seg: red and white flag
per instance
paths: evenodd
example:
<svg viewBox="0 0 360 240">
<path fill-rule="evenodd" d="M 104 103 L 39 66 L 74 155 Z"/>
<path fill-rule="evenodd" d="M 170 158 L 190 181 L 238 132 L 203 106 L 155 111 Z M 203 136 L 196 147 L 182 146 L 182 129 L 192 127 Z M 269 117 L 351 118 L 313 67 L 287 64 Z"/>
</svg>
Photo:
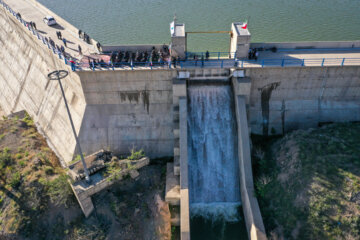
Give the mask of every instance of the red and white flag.
<svg viewBox="0 0 360 240">
<path fill-rule="evenodd" d="M 248 23 L 247 19 L 242 25 L 241 28 L 243 29 L 247 29 Z"/>
</svg>

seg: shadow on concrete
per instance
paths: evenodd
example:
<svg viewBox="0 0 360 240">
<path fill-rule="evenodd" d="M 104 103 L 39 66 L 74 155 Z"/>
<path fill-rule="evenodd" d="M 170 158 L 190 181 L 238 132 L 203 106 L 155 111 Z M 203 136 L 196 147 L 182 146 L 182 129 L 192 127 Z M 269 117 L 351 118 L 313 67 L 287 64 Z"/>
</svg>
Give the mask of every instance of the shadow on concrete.
<svg viewBox="0 0 360 240">
<path fill-rule="evenodd" d="M 73 48 L 69 47 L 66 48 L 72 50 L 75 52 L 79 52 L 78 49 Z"/>
<path fill-rule="evenodd" d="M 57 24 L 55 25 L 50 26 L 50 27 L 60 30 L 64 30 L 64 29 L 61 25 Z"/>
<path fill-rule="evenodd" d="M 40 30 L 38 30 L 36 31 L 42 34 L 46 34 L 48 33 Z"/>
<path fill-rule="evenodd" d="M 66 42 L 72 44 L 73 44 L 75 43 L 66 39 Z"/>
</svg>

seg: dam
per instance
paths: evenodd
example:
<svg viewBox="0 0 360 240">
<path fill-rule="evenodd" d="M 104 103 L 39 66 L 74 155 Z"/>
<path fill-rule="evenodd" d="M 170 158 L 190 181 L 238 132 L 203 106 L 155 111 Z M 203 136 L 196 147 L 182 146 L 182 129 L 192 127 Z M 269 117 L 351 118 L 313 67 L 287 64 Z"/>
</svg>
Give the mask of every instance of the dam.
<svg viewBox="0 0 360 240">
<path fill-rule="evenodd" d="M 166 201 L 179 209 L 173 213 L 172 225 L 180 226 L 181 239 L 190 239 L 191 226 L 190 219 L 191 213 L 201 211 L 199 205 L 222 203 L 242 206 L 248 239 L 266 239 L 265 229 L 254 193 L 249 134 L 269 135 L 280 134 L 296 129 L 316 127 L 323 123 L 347 121 L 360 121 L 360 41 L 336 42 L 252 43 L 250 31 L 242 28 L 243 23 L 233 22 L 229 31 L 231 39 L 229 52 L 194 53 L 187 51 L 187 35 L 185 24 L 173 22 L 174 31 L 169 33 L 170 44 L 146 45 L 98 46 L 96 40 L 83 41 L 76 28 L 35 0 L 1 1 L 0 10 L 0 39 L 2 46 L 0 61 L 0 107 L 5 114 L 26 110 L 34 120 L 38 128 L 66 167 L 77 154 L 77 149 L 58 85 L 48 79 L 47 75 L 54 70 L 63 69 L 69 71 L 69 76 L 62 81 L 77 134 L 84 152 L 88 154 L 108 148 L 118 154 L 123 154 L 134 146 L 142 148 L 150 158 L 170 156 L 175 159 L 167 167 Z M 165 53 L 162 61 L 136 56 L 137 51 L 151 55 L 152 50 Z M 113 52 L 130 52 L 135 55 L 124 61 L 112 61 Z M 64 52 L 58 50 L 56 45 L 63 45 L 55 33 L 60 29 L 69 42 Z M 47 15 L 54 16 L 58 23 L 57 28 L 49 27 L 42 22 L 42 18 Z M 257 49 L 258 59 L 248 59 L 249 49 Z M 29 21 L 36 21 L 36 29 L 30 26 Z M 77 49 L 79 45 L 83 49 L 81 54 Z M 56 43 L 50 44 L 49 37 Z"/>
</svg>

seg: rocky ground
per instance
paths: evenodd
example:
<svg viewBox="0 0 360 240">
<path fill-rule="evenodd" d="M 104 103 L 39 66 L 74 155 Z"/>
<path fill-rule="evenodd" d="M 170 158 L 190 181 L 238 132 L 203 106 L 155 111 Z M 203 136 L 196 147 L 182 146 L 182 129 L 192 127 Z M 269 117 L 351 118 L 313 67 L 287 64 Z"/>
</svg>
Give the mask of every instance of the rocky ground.
<svg viewBox="0 0 360 240">
<path fill-rule="evenodd" d="M 28 115 L 18 117 L 6 118 L 0 122 L 0 239 L 125 239 L 171 239 L 170 213 L 164 199 L 166 160 L 152 160 L 150 165 L 139 170 L 140 175 L 135 180 L 128 178 L 115 184 L 110 188 L 92 197 L 96 210 L 89 218 L 85 219 L 68 183 L 68 178 L 64 169 L 60 167 L 58 159 L 48 147 L 44 138 L 37 132 L 33 122 Z"/>
<path fill-rule="evenodd" d="M 253 158 L 256 163 L 255 170 L 255 183 L 260 206 L 269 239 L 360 239 L 360 123 L 355 123 L 327 125 L 321 128 L 295 131 L 279 139 L 273 139 L 266 141 L 262 139 L 254 138 Z"/>
</svg>

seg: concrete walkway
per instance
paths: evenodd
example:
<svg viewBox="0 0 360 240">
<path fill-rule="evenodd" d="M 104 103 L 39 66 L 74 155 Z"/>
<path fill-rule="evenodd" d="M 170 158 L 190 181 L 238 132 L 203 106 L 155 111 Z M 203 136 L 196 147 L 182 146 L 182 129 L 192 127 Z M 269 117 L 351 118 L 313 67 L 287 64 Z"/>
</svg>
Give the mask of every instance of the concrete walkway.
<svg viewBox="0 0 360 240">
<path fill-rule="evenodd" d="M 23 20 L 30 22 L 30 21 L 35 22 L 36 26 L 38 32 L 45 37 L 50 38 L 54 41 L 56 45 L 65 47 L 65 52 L 69 54 L 73 57 L 77 59 L 81 59 L 82 57 L 78 51 L 78 45 L 80 45 L 82 49 L 82 53 L 85 55 L 89 55 L 92 53 L 96 53 L 99 51 L 92 44 L 88 44 L 78 37 L 78 32 L 74 32 L 74 26 L 71 30 L 68 24 L 61 24 L 62 21 L 58 21 L 60 24 L 52 26 L 49 26 L 42 21 L 45 16 L 53 16 L 54 14 L 49 10 L 44 9 L 35 5 L 35 0 L 17 0 L 13 1 L 7 0 L 2 0 L 7 4 L 16 12 L 20 13 Z M 62 35 L 67 41 L 67 48 L 62 41 L 63 40 L 58 39 L 56 33 L 57 31 L 61 31 Z M 55 20 L 59 20 L 55 17 L 54 15 Z"/>
</svg>

